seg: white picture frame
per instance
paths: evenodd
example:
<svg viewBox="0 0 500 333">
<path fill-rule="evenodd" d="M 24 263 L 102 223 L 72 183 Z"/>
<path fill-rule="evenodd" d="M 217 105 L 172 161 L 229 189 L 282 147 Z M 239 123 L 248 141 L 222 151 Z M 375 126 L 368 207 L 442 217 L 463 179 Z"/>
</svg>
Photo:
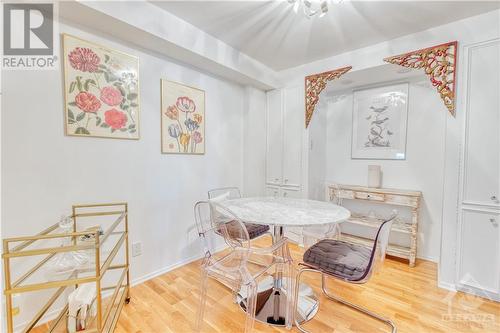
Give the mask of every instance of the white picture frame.
<svg viewBox="0 0 500 333">
<path fill-rule="evenodd" d="M 390 85 L 353 91 L 352 133 L 351 148 L 351 159 L 375 159 L 406 160 L 406 154 L 407 126 L 408 112 L 408 83 L 399 83 Z"/>
</svg>

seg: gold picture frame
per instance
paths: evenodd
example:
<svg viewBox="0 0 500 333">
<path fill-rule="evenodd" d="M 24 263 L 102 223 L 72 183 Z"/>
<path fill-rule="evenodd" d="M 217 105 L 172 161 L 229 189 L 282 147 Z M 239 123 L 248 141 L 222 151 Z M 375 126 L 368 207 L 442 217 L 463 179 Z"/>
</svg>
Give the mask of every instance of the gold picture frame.
<svg viewBox="0 0 500 333">
<path fill-rule="evenodd" d="M 182 154 L 203 155 L 205 151 L 205 91 L 194 87 L 189 86 L 176 82 L 162 79 L 160 83 L 161 103 L 161 152 L 164 154 Z"/>
<path fill-rule="evenodd" d="M 64 98 L 65 134 L 69 136 L 75 136 L 140 140 L 140 97 L 139 74 L 139 58 L 68 34 L 62 34 L 64 66 Z"/>
</svg>

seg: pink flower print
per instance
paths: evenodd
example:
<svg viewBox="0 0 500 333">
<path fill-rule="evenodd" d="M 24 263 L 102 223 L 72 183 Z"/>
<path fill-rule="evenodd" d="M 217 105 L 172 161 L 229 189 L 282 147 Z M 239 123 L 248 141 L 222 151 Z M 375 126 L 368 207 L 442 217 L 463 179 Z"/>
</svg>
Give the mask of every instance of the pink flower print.
<svg viewBox="0 0 500 333">
<path fill-rule="evenodd" d="M 85 112 L 89 112 L 94 113 L 98 111 L 101 106 L 100 102 L 95 95 L 92 94 L 87 92 L 79 92 L 75 97 L 75 102 L 78 107 Z"/>
<path fill-rule="evenodd" d="M 108 86 L 101 89 L 101 93 L 100 98 L 103 102 L 110 106 L 114 106 L 118 105 L 122 102 L 123 98 L 121 92 L 117 89 L 113 87 L 109 86 Z"/>
<path fill-rule="evenodd" d="M 202 117 L 200 114 L 195 114 L 193 117 L 195 122 L 199 124 L 201 124 L 203 118 Z"/>
<path fill-rule="evenodd" d="M 172 105 L 168 107 L 166 112 L 164 114 L 169 118 L 173 120 L 178 120 L 178 110 L 176 106 L 174 105 Z"/>
<path fill-rule="evenodd" d="M 194 141 L 196 144 L 201 143 L 203 139 L 201 133 L 197 131 L 195 131 L 192 136 Z"/>
<path fill-rule="evenodd" d="M 128 120 L 126 114 L 113 108 L 109 110 L 104 113 L 105 119 L 105 123 L 111 127 L 113 129 L 119 129 L 123 128 L 126 124 Z"/>
<path fill-rule="evenodd" d="M 68 56 L 69 62 L 74 69 L 84 72 L 95 72 L 97 71 L 100 60 L 99 56 L 95 53 L 89 48 L 84 48 L 76 47 Z"/>
<path fill-rule="evenodd" d="M 178 97 L 176 103 L 176 107 L 181 111 L 187 113 L 195 112 L 196 108 L 194 101 L 189 98 L 184 96 L 185 97 Z"/>
</svg>

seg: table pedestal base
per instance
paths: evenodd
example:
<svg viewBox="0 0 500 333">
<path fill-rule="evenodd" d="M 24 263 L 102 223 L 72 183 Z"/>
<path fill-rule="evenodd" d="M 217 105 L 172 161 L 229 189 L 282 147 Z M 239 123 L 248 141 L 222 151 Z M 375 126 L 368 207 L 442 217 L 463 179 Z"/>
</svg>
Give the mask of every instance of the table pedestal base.
<svg viewBox="0 0 500 333">
<path fill-rule="evenodd" d="M 272 279 L 265 279 L 259 286 L 259 290 L 257 299 L 256 320 L 274 326 L 285 326 L 285 316 L 287 300 L 287 289 L 285 284 L 282 288 L 274 288 Z M 319 301 L 309 285 L 301 283 L 299 292 L 297 312 L 298 318 L 298 322 L 302 323 L 311 319 L 317 313 L 319 306 Z M 238 303 L 243 310 L 246 311 L 246 296 L 242 291 L 239 295 Z"/>
</svg>

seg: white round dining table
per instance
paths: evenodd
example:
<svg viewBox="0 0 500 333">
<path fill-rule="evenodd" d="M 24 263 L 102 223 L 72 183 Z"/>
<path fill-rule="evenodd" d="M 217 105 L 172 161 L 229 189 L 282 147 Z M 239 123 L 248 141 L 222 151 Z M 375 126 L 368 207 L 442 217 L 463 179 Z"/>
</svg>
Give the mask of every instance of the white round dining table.
<svg viewBox="0 0 500 333">
<path fill-rule="evenodd" d="M 227 209 L 244 222 L 274 226 L 274 232 L 273 243 L 281 240 L 284 236 L 284 228 L 289 227 L 302 227 L 328 225 L 345 221 L 351 216 L 350 211 L 345 208 L 329 202 L 282 197 L 252 197 L 250 198 L 241 198 L 222 201 L 218 203 Z M 258 298 L 260 305 L 257 310 L 256 319 L 260 321 L 273 325 L 281 326 L 285 324 L 286 292 L 287 287 L 283 282 L 281 274 L 274 274 L 272 279 L 265 280 L 259 284 L 259 294 Z M 319 303 L 317 297 L 310 286 L 306 284 L 300 284 L 299 295 L 297 306 L 298 322 L 310 320 L 317 312 Z M 242 301 L 241 306 L 245 309 L 245 295 L 241 294 Z"/>
</svg>

